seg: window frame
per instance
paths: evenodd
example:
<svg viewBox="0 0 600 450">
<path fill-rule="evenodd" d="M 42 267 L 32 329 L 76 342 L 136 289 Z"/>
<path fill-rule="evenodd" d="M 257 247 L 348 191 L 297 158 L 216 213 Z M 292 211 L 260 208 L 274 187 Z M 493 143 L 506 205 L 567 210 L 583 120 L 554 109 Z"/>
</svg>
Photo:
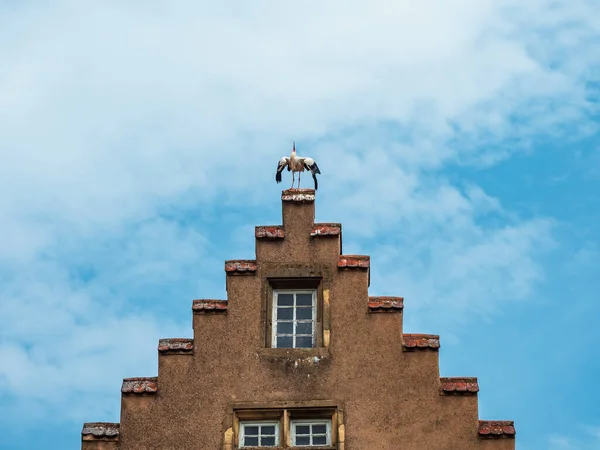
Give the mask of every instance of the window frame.
<svg viewBox="0 0 600 450">
<path fill-rule="evenodd" d="M 280 433 L 281 435 L 280 426 L 280 420 L 240 420 L 239 425 L 239 448 L 276 448 L 280 447 Z M 262 435 L 261 436 L 260 431 L 258 435 L 259 439 L 259 445 L 245 445 L 245 436 L 244 429 L 249 426 L 256 426 L 260 427 L 265 426 L 275 426 L 274 436 L 275 440 L 274 445 L 263 445 L 260 439 Z"/>
<path fill-rule="evenodd" d="M 273 289 L 272 294 L 271 329 L 271 348 L 306 349 L 318 347 L 317 332 L 318 325 L 317 320 L 318 299 L 317 289 Z M 294 303 L 292 307 L 285 307 L 293 310 L 293 317 L 291 321 L 293 327 L 292 332 L 292 347 L 278 347 L 277 343 L 278 331 L 278 327 L 279 321 L 277 316 L 279 308 L 278 303 L 279 294 L 290 294 L 294 295 Z M 310 321 L 312 330 L 311 337 L 311 347 L 299 347 L 295 346 L 298 335 L 296 328 L 298 323 L 308 323 L 308 319 L 299 319 L 304 322 L 298 322 L 296 315 L 298 308 L 296 305 L 296 296 L 299 294 L 311 294 L 312 298 L 311 303 L 312 312 Z"/>
<path fill-rule="evenodd" d="M 267 277 L 264 281 L 264 291 L 262 315 L 264 327 L 263 330 L 262 347 L 271 352 L 300 352 L 313 351 L 327 347 L 329 340 L 325 341 L 324 332 L 325 329 L 329 330 L 329 308 L 324 303 L 324 295 L 323 278 L 320 276 L 286 276 L 282 277 Z M 296 291 L 305 291 L 312 290 L 316 291 L 315 308 L 316 319 L 315 319 L 313 332 L 314 336 L 312 348 L 288 348 L 276 347 L 276 341 L 274 341 L 274 313 L 275 301 L 274 292 L 283 290 Z"/>
<path fill-rule="evenodd" d="M 328 447 L 332 446 L 332 418 L 308 418 L 306 419 L 291 419 L 289 426 L 289 433 L 291 445 L 292 448 Z M 326 425 L 326 432 L 325 434 L 326 440 L 325 444 L 317 444 L 299 445 L 295 442 L 296 438 L 296 424 L 305 425 Z M 312 441 L 312 427 L 310 436 Z"/>
</svg>

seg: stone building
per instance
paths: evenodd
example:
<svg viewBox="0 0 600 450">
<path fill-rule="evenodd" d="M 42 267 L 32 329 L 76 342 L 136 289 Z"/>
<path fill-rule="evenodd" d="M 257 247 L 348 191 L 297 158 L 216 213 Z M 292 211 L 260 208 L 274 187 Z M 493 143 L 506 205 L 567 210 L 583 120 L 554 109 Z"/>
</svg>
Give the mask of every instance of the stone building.
<svg viewBox="0 0 600 450">
<path fill-rule="evenodd" d="M 160 339 L 158 346 L 158 376 L 123 379 L 120 423 L 84 423 L 81 449 L 164 449 L 231 450 L 241 448 L 298 448 L 352 450 L 511 450 L 515 448 L 515 431 L 512 421 L 478 421 L 477 378 L 440 378 L 438 362 L 440 342 L 438 335 L 402 333 L 403 297 L 369 297 L 370 256 L 343 255 L 341 225 L 314 223 L 314 190 L 289 190 L 282 193 L 283 226 L 256 226 L 256 259 L 225 261 L 227 300 L 193 300 L 193 339 Z"/>
</svg>

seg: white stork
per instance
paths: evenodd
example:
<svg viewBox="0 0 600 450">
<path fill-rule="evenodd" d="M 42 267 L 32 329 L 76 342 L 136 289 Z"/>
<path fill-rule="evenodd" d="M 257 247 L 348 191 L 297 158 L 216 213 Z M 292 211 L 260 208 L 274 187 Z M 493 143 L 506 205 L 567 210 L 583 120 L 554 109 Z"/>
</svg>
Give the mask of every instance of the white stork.
<svg viewBox="0 0 600 450">
<path fill-rule="evenodd" d="M 300 173 L 304 171 L 305 169 L 310 171 L 313 177 L 315 190 L 318 190 L 318 183 L 316 175 L 321 173 L 316 163 L 312 158 L 306 157 L 301 157 L 296 155 L 295 143 L 294 141 L 292 153 L 291 153 L 290 157 L 282 157 L 278 164 L 275 178 L 277 183 L 282 182 L 281 172 L 287 167 L 287 171 L 292 171 L 293 176 L 291 189 L 293 189 L 295 178 L 295 173 L 298 172 L 298 190 L 300 187 Z"/>
</svg>

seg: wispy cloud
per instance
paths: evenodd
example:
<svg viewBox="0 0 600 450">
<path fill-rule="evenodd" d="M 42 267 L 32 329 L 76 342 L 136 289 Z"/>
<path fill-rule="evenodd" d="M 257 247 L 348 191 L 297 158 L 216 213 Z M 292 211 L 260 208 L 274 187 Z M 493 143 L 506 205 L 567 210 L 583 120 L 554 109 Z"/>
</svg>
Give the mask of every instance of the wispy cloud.
<svg viewBox="0 0 600 450">
<path fill-rule="evenodd" d="M 600 427 L 586 426 L 579 426 L 583 433 L 578 433 L 577 437 L 570 435 L 561 434 L 557 433 L 550 436 L 548 439 L 549 450 L 594 450 L 600 447 Z"/>
<path fill-rule="evenodd" d="M 0 252 L 0 357 L 0 394 L 28 405 L 27 411 L 56 412 L 77 397 L 78 409 L 70 408 L 73 420 L 94 419 L 87 413 L 113 414 L 118 405 L 105 397 L 121 376 L 154 373 L 157 337 L 189 333 L 189 302 L 193 297 L 222 294 L 222 257 L 238 255 L 250 221 L 271 223 L 279 215 L 273 173 L 276 161 L 296 138 L 300 152 L 316 157 L 323 172 L 317 207 L 318 219 L 344 222 L 345 250 L 373 254 L 373 290 L 420 300 L 406 326 L 422 326 L 417 311 L 447 310 L 428 325 L 450 330 L 453 317 L 467 320 L 464 310 L 491 317 L 498 302 L 527 299 L 545 275 L 539 257 L 554 246 L 553 219 L 531 215 L 520 217 L 475 183 L 451 178 L 449 169 L 490 167 L 530 148 L 542 134 L 558 140 L 585 136 L 597 129 L 590 85 L 598 76 L 600 14 L 593 0 L 545 1 L 431 0 L 424 2 L 306 2 L 291 5 L 264 1 L 226 5 L 204 2 L 85 3 L 68 1 L 3 3 L 0 10 L 0 188 L 11 195 L 0 196 L 0 235 L 5 236 Z"/>
</svg>

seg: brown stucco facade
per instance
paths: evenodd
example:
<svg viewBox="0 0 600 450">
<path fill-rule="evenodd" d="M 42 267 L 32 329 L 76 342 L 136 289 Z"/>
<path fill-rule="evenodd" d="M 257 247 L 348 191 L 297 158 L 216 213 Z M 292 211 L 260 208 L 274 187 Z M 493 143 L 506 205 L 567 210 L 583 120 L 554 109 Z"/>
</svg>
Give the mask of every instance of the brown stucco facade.
<svg viewBox="0 0 600 450">
<path fill-rule="evenodd" d="M 227 300 L 195 300 L 192 306 L 194 339 L 161 339 L 158 349 L 158 377 L 127 379 L 123 380 L 120 424 L 87 423 L 82 432 L 82 449 L 169 449 L 232 450 L 240 447 L 240 426 L 247 420 L 272 420 L 279 423 L 280 448 L 291 448 L 289 426 L 297 418 L 309 420 L 313 417 L 329 420 L 331 428 L 329 445 L 309 448 L 348 450 L 511 450 L 515 448 L 515 433 L 512 421 L 478 421 L 477 378 L 440 378 L 438 361 L 440 341 L 436 335 L 402 334 L 403 299 L 399 297 L 369 297 L 369 256 L 343 255 L 341 224 L 314 224 L 314 190 L 292 190 L 282 192 L 283 226 L 256 227 L 256 259 L 225 262 Z M 277 289 L 314 289 L 316 297 L 314 325 L 315 339 L 313 348 L 273 348 L 273 293 Z"/>
</svg>

